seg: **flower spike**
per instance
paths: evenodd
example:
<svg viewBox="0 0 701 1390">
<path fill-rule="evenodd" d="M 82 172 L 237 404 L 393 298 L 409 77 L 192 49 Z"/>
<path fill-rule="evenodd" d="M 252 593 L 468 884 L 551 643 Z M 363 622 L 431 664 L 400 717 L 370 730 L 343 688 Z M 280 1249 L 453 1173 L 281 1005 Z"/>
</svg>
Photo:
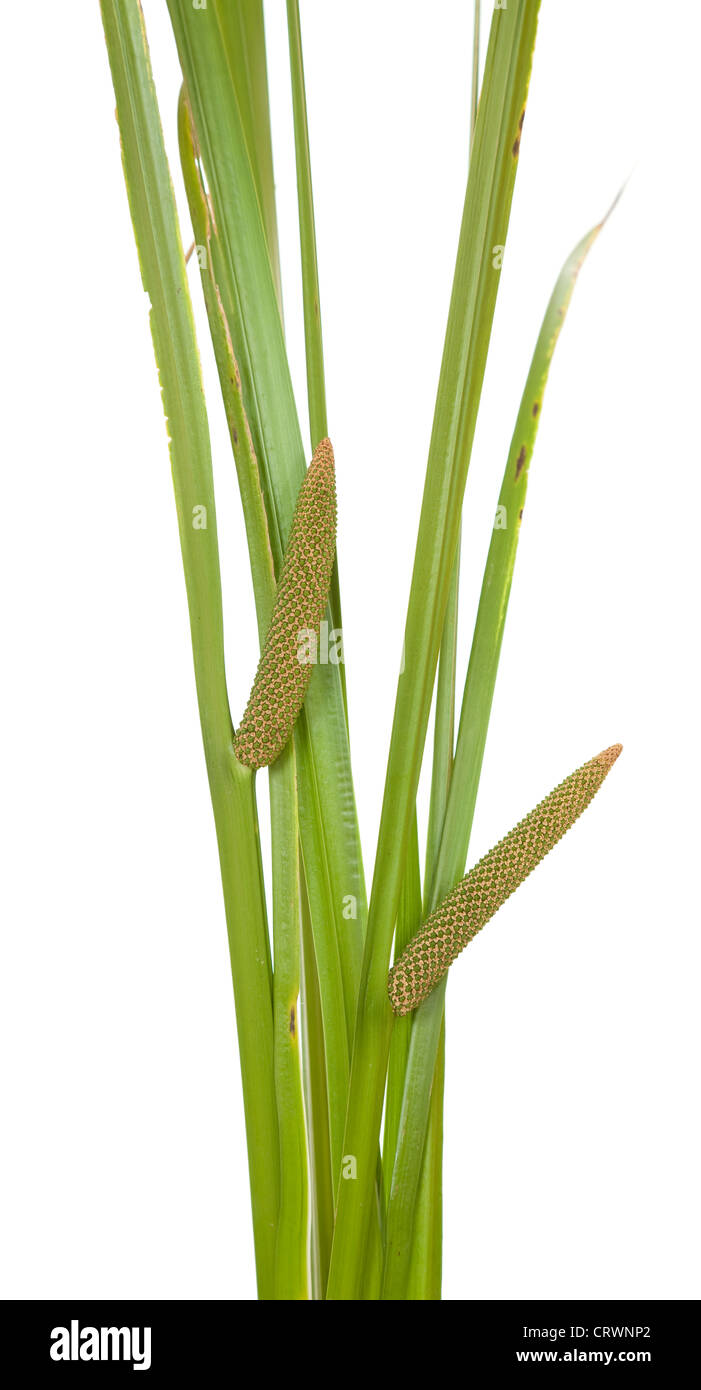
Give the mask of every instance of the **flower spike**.
<svg viewBox="0 0 701 1390">
<path fill-rule="evenodd" d="M 327 605 L 336 544 L 336 498 L 334 456 L 330 441 L 327 437 L 317 445 L 299 493 L 280 575 L 271 621 L 244 716 L 234 738 L 234 751 L 240 762 L 254 769 L 273 763 L 280 756 L 289 740 L 304 701 L 314 664 L 302 660 L 302 640 L 307 634 L 318 630 Z"/>
<path fill-rule="evenodd" d="M 505 837 L 482 858 L 430 916 L 409 943 L 391 969 L 388 984 L 389 999 L 396 1015 L 404 1015 L 416 1008 L 438 984 L 458 955 L 572 825 L 592 800 L 621 751 L 621 744 L 615 744 L 589 761 L 563 781 Z"/>
</svg>

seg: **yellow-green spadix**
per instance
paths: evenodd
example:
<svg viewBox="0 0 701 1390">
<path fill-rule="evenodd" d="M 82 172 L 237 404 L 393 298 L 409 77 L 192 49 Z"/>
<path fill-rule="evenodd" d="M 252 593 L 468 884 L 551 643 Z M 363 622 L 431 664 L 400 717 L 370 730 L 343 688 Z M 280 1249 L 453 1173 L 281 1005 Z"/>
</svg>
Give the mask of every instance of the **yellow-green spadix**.
<svg viewBox="0 0 701 1390">
<path fill-rule="evenodd" d="M 388 994 L 395 1014 L 404 1016 L 416 1008 L 436 986 L 457 956 L 565 833 L 592 800 L 621 751 L 621 744 L 616 744 L 594 757 L 562 782 L 503 839 L 484 856 L 429 917 L 401 954 L 389 973 Z"/>
<path fill-rule="evenodd" d="M 303 658 L 309 653 L 305 639 L 310 632 L 318 632 L 327 604 L 336 545 L 336 498 L 334 456 L 330 441 L 326 438 L 317 445 L 299 493 L 279 579 L 272 616 L 247 707 L 234 739 L 234 750 L 239 761 L 254 769 L 273 763 L 281 754 L 290 738 L 302 706 L 313 670 L 313 664 Z"/>
</svg>

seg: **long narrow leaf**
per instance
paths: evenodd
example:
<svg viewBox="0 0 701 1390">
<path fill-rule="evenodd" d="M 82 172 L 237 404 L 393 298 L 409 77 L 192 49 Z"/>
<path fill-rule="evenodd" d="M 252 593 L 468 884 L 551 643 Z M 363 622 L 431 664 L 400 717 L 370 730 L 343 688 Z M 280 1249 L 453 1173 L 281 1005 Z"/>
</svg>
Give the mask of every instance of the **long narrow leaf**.
<svg viewBox="0 0 701 1390">
<path fill-rule="evenodd" d="M 300 18 L 298 0 L 287 0 L 287 10 L 293 107 L 302 271 L 303 305 L 310 428 L 313 448 L 328 432 L 328 428 L 315 225 Z"/>
<path fill-rule="evenodd" d="M 234 351 L 235 322 L 230 317 L 237 298 L 231 259 L 219 224 L 213 219 L 198 163 L 199 150 L 189 116 L 190 104 L 186 96 L 181 103 L 181 159 L 196 239 L 203 249 L 202 280 L 222 391 L 236 459 L 254 583 L 260 637 L 264 640 L 272 606 L 269 568 L 274 562 L 275 549 L 268 526 L 272 503 L 268 492 L 267 500 L 252 427 L 245 409 L 243 372 Z M 327 851 L 324 824 L 306 711 L 297 725 L 298 776 L 305 789 L 300 795 L 300 830 L 323 1014 L 332 1150 L 340 1160 L 349 1067 L 348 1017 L 338 939 L 334 926 L 334 892 Z M 271 331 L 277 341 L 281 330 L 272 295 L 268 296 Z M 264 266 L 267 260 L 257 205 L 253 199 L 260 253 Z M 308 698 L 324 667 L 314 672 Z M 240 167 L 248 166 L 243 151 Z M 345 726 L 343 709 L 339 715 Z"/>
<path fill-rule="evenodd" d="M 311 1297 L 316 1301 L 325 1297 L 333 1229 L 334 1206 L 324 1025 L 305 875 L 301 874 L 302 905 L 302 970 L 300 1004 L 303 1059 L 303 1078 L 309 1157 Z"/>
<path fill-rule="evenodd" d="M 505 243 L 514 186 L 539 4 L 514 0 L 507 8 L 494 11 L 484 86 L 477 121 L 427 471 L 405 633 L 405 668 L 398 685 L 369 916 L 352 1065 L 344 1153 L 354 1155 L 358 1180 L 340 1183 L 328 1296 L 349 1300 L 357 1297 L 362 1273 L 358 1251 L 371 1214 L 374 1159 L 379 1134 L 392 1022 L 385 986 L 450 582 L 456 551 L 462 503 L 498 286 L 500 258 L 494 256 L 494 247 Z"/>
<path fill-rule="evenodd" d="M 299 1003 L 301 964 L 301 929 L 299 832 L 294 744 L 292 740 L 270 771 L 274 965 L 273 988 L 274 1069 L 279 1138 L 280 1200 L 275 1253 L 275 1298 L 282 1301 L 309 1299 L 307 1235 L 308 1207 L 308 1156 L 300 1062 Z"/>
<path fill-rule="evenodd" d="M 308 404 L 312 449 L 316 448 L 321 439 L 329 434 L 327 413 L 320 295 L 305 82 L 299 9 L 298 0 L 287 0 L 287 10 L 294 127 L 301 258 Z M 338 562 L 336 558 L 331 586 L 330 605 L 334 626 L 342 630 Z M 345 666 L 341 663 L 340 672 L 344 701 L 347 705 Z"/>
<path fill-rule="evenodd" d="M 505 469 L 480 598 L 463 699 L 457 745 L 440 850 L 427 895 L 427 911 L 431 912 L 464 872 L 525 501 L 528 476 L 550 365 L 580 267 L 603 224 L 599 224 L 579 243 L 563 267 L 552 294 L 537 341 L 523 393 Z M 446 986 L 444 980 L 416 1013 L 412 1029 L 401 1122 L 401 1139 L 389 1198 L 385 1298 L 396 1299 L 406 1287 L 416 1201 L 436 1057 L 440 1039 Z"/>
<path fill-rule="evenodd" d="M 215 272 L 240 371 L 243 396 L 262 479 L 275 567 L 278 572 L 305 466 L 305 460 L 259 207 L 236 99 L 222 51 L 219 26 L 214 11 L 195 11 L 183 0 L 168 0 L 182 65 L 223 263 Z M 325 947 L 327 953 L 337 952 L 343 977 L 346 1035 L 352 1025 L 359 975 L 366 902 L 343 696 L 338 666 L 333 659 L 317 664 L 296 733 L 300 798 L 300 823 L 316 950 L 321 950 L 322 934 L 336 940 Z M 334 1092 L 329 1081 L 334 1160 L 340 1162 L 345 1086 Z M 319 988 L 325 988 L 320 967 Z"/>
<path fill-rule="evenodd" d="M 445 1071 L 445 1022 L 440 1039 L 432 1089 L 428 1125 L 414 1227 L 408 1297 L 413 1300 L 440 1299 L 442 1283 L 442 1213 L 443 1103 Z M 437 682 L 435 725 L 430 807 L 426 854 L 426 883 L 432 879 L 439 850 L 453 766 L 459 587 L 461 540 L 459 536 L 442 639 Z M 479 100 L 481 12 L 481 0 L 473 0 L 472 65 L 469 144 L 471 153 Z M 395 958 L 400 948 L 395 939 Z"/>
<path fill-rule="evenodd" d="M 270 771 L 270 806 L 273 871 L 273 934 L 275 961 L 273 988 L 274 1070 L 280 1153 L 280 1195 L 275 1258 L 275 1293 L 278 1298 L 293 1299 L 307 1297 L 306 1229 L 308 1193 L 308 1171 L 300 1063 L 297 1000 L 300 988 L 300 892 L 297 789 L 294 749 L 290 748 Z M 243 504 L 261 644 L 265 641 L 276 592 L 273 562 L 259 473 L 243 402 L 239 371 L 214 274 L 214 235 L 209 208 L 198 174 L 191 114 L 183 92 L 177 113 L 181 161 L 191 212 L 210 327 Z"/>
<path fill-rule="evenodd" d="M 396 1021 L 393 1030 L 389 1057 L 383 1139 L 383 1171 L 385 1184 L 389 1190 L 396 1152 L 412 1019 L 407 1017 Z M 411 832 L 405 873 L 400 897 L 395 942 L 395 953 L 401 952 L 418 929 L 422 920 L 422 901 L 417 818 L 415 814 Z"/>
<path fill-rule="evenodd" d="M 278 1134 L 273 1079 L 273 1043 L 270 954 L 252 774 L 237 764 L 231 748 L 232 732 L 225 681 L 221 592 L 209 437 L 184 259 L 140 8 L 137 0 L 102 0 L 101 8 L 117 104 L 124 171 L 144 285 L 151 302 L 150 320 L 170 441 L 170 451 L 188 603 L 199 708 L 218 841 L 233 974 L 245 1109 L 259 1293 L 262 1298 L 273 1297 L 275 1232 L 279 1202 Z"/>
<path fill-rule="evenodd" d="M 282 293 L 270 119 L 263 0 L 211 0 L 218 21 L 222 45 L 236 94 L 261 212 L 279 310 L 282 318 Z"/>
</svg>

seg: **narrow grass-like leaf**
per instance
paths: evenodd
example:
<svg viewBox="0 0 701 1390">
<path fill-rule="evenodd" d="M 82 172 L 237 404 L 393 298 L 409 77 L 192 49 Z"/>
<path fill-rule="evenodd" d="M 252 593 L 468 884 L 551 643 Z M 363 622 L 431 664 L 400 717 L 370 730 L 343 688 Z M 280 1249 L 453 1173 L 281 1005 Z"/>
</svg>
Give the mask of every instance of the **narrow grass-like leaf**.
<svg viewBox="0 0 701 1390">
<path fill-rule="evenodd" d="M 507 9 L 494 11 L 485 78 L 477 121 L 427 471 L 405 633 L 405 668 L 398 685 L 369 914 L 343 1153 L 354 1154 L 358 1179 L 340 1184 L 328 1296 L 338 1299 L 356 1299 L 362 1276 L 360 1251 L 372 1208 L 372 1187 L 393 1018 L 386 995 L 386 978 L 417 789 L 437 661 L 457 543 L 463 497 L 496 298 L 501 258 L 493 249 L 505 243 L 514 186 L 539 4 L 514 0 Z"/>
<path fill-rule="evenodd" d="M 305 82 L 298 0 L 287 0 L 287 8 L 297 181 L 302 278 L 307 386 L 310 432 L 313 450 L 329 432 L 328 426 L 319 281 Z M 334 627 L 342 629 L 338 560 L 336 556 L 331 583 L 330 604 Z M 345 667 L 343 663 L 339 668 L 345 705 L 347 701 Z"/>
<path fill-rule="evenodd" d="M 297 1021 L 290 1031 L 300 987 L 300 875 L 297 843 L 299 831 L 295 756 L 292 748 L 270 770 L 270 809 L 273 870 L 273 932 L 275 963 L 273 994 L 274 1070 L 280 1153 L 280 1202 L 275 1250 L 274 1296 L 294 1299 L 307 1297 L 306 1219 L 308 1195 L 308 1171 Z M 197 244 L 208 316 L 243 504 L 261 646 L 265 641 L 276 597 L 276 585 L 261 483 L 242 396 L 240 375 L 213 270 L 213 231 L 210 212 L 198 173 L 191 114 L 182 91 L 177 115 L 181 160 Z"/>
<path fill-rule="evenodd" d="M 275 570 L 260 472 L 244 403 L 241 377 L 217 276 L 225 270 L 209 204 L 199 171 L 196 140 L 190 107 L 182 88 L 178 106 L 178 131 L 181 166 L 198 253 L 198 260 L 210 331 L 236 467 L 248 547 L 260 643 L 262 648 L 269 625 L 276 594 Z"/>
<path fill-rule="evenodd" d="M 426 878 L 430 877 L 439 851 L 453 764 L 455 729 L 455 695 L 459 586 L 459 543 L 452 577 L 441 643 L 436 690 L 435 725 L 426 855 Z"/>
<path fill-rule="evenodd" d="M 405 1298 L 409 1301 L 437 1301 L 441 1299 L 443 1254 L 443 1158 L 446 1024 L 444 1008 L 430 1094 L 430 1101 L 411 1242 L 411 1249 Z"/>
<path fill-rule="evenodd" d="M 287 0 L 287 11 L 293 108 L 302 272 L 303 303 L 309 416 L 313 448 L 328 432 L 323 349 L 315 225 L 300 18 L 298 0 Z"/>
<path fill-rule="evenodd" d="M 314 1300 L 324 1300 L 328 1275 L 334 1218 L 334 1205 L 324 1024 L 305 874 L 301 874 L 302 914 L 302 971 L 300 1003 L 304 1095 L 308 1142 L 310 1207 L 310 1257 L 311 1295 Z"/>
<path fill-rule="evenodd" d="M 237 295 L 231 279 L 231 263 L 209 204 L 198 161 L 199 153 L 187 96 L 180 97 L 180 150 L 185 183 L 196 240 L 204 249 L 202 281 L 222 393 L 234 450 L 249 548 L 261 646 L 265 639 L 273 607 L 275 588 L 272 545 L 269 535 L 263 485 L 253 435 L 244 406 L 242 373 L 234 356 L 232 330 L 225 306 L 234 304 Z M 338 941 L 334 929 L 334 897 L 324 834 L 324 815 L 319 797 L 307 723 L 304 710 L 297 724 L 298 773 L 307 793 L 299 797 L 300 832 L 324 1028 L 324 1064 L 326 1068 L 331 1149 L 340 1161 L 349 1067 L 348 1019 Z"/>
<path fill-rule="evenodd" d="M 580 267 L 603 222 L 582 239 L 564 265 L 546 309 L 521 400 L 501 488 L 478 609 L 463 698 L 461 718 L 440 851 L 425 901 L 429 913 L 464 873 L 524 506 L 528 475 L 550 364 Z M 415 1219 L 415 1205 L 431 1100 L 432 1082 L 441 1035 L 446 981 L 442 981 L 414 1015 L 402 1110 L 401 1135 L 389 1197 L 385 1285 L 387 1298 L 396 1299 L 405 1288 Z"/>
<path fill-rule="evenodd" d="M 275 1300 L 302 1301 L 309 1298 L 308 1241 L 308 1155 L 300 1062 L 299 1007 L 301 960 L 301 928 L 299 834 L 294 744 L 291 740 L 270 772 L 274 968 L 273 985 L 274 1073 L 279 1137 L 280 1199 L 275 1248 Z"/>
<path fill-rule="evenodd" d="M 249 1159 L 259 1295 L 272 1298 L 274 1288 L 275 1234 L 279 1203 L 278 1133 L 273 1077 L 273 1042 L 270 953 L 252 774 L 234 759 L 224 664 L 222 611 L 216 521 L 208 428 L 183 254 L 140 8 L 137 0 L 102 0 L 101 9 L 117 104 L 124 171 L 143 280 L 151 305 L 150 320 L 170 441 L 170 451 L 188 603 L 199 708 L 218 842 L 234 984 Z"/>
<path fill-rule="evenodd" d="M 445 1070 L 445 1023 L 441 1031 L 432 1090 L 427 1133 L 414 1224 L 411 1263 L 407 1295 L 409 1299 L 440 1299 L 442 1276 L 442 1179 L 443 1101 Z M 440 845 L 453 765 L 458 622 L 459 581 L 461 540 L 459 536 L 442 639 L 437 680 L 435 726 L 429 819 L 426 852 L 426 884 L 432 879 Z M 472 68 L 470 102 L 469 144 L 471 153 L 479 99 L 480 67 L 481 0 L 473 0 Z M 395 959 L 401 948 L 395 937 Z"/>
<path fill-rule="evenodd" d="M 383 1139 L 383 1169 L 384 1181 L 388 1191 L 393 1169 L 400 1119 L 405 1073 L 409 1047 L 411 1019 L 407 1017 L 396 1022 L 393 1030 L 389 1057 Z M 418 929 L 422 919 L 422 901 L 417 818 L 414 814 L 398 912 L 395 942 L 395 953 L 401 952 Z"/>
<path fill-rule="evenodd" d="M 297 179 L 309 419 L 312 449 L 328 434 L 323 344 L 310 152 L 300 18 L 297 0 L 288 0 L 287 10 Z M 320 1181 L 314 1184 L 315 1208 L 312 1215 L 312 1241 L 317 1257 L 320 1297 L 326 1287 L 333 1220 L 331 1189 L 327 1189 L 326 1157 L 328 1145 L 324 1146 L 315 1115 L 323 1109 L 324 1098 L 320 1093 L 320 1079 L 316 1070 L 310 1082 L 308 1101 L 312 1118 L 310 1137 L 310 1162 Z M 333 566 L 329 602 L 334 628 L 342 631 L 342 618 L 337 554 Z M 311 1011 L 306 1030 L 314 1036 L 315 1022 L 313 992 L 318 990 L 318 980 L 313 961 L 309 960 L 309 985 L 303 1006 L 309 1003 Z M 344 704 L 347 717 L 347 699 L 345 664 L 339 666 Z M 320 1144 L 319 1154 L 314 1153 L 317 1140 Z M 318 1042 L 323 1046 L 323 1039 L 317 1033 Z"/>
<path fill-rule="evenodd" d="M 282 318 L 282 295 L 269 102 L 263 0 L 210 0 L 216 13 L 222 44 L 235 90 L 260 207 L 279 309 Z"/>
<path fill-rule="evenodd" d="M 214 11 L 195 11 L 183 0 L 168 0 L 213 213 L 223 269 L 214 268 L 240 370 L 243 396 L 261 474 L 276 572 L 280 567 L 305 466 L 303 450 L 261 218 L 236 99 L 222 51 L 220 29 Z M 302 842 L 316 946 L 322 933 L 333 934 L 342 972 L 347 1031 L 352 1025 L 358 983 L 366 904 L 344 703 L 338 665 L 331 659 L 316 666 L 296 732 Z M 329 1096 L 335 1153 L 340 1161 L 340 1137 L 346 1100 L 334 1095 L 330 1079 Z M 352 903 L 355 916 L 343 916 L 347 903 Z"/>
</svg>

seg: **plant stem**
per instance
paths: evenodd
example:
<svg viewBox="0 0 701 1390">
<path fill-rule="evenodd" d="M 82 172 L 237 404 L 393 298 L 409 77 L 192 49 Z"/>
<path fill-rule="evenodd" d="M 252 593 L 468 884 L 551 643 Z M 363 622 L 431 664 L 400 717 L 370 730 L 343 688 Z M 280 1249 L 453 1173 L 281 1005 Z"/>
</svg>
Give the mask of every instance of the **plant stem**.
<svg viewBox="0 0 701 1390">
<path fill-rule="evenodd" d="M 328 432 L 322 331 L 320 305 L 316 238 L 301 32 L 298 0 L 287 0 L 287 9 L 296 163 L 301 257 L 307 381 L 310 428 L 313 448 Z"/>
<path fill-rule="evenodd" d="M 261 216 L 236 97 L 226 61 L 216 14 L 211 10 L 194 11 L 185 0 L 167 0 L 197 136 L 197 148 L 213 210 L 212 259 L 216 286 L 240 371 L 242 396 L 261 478 L 274 564 L 278 574 L 306 464 Z M 331 1142 L 335 1173 L 340 1172 L 343 1121 L 346 1107 L 349 1045 L 348 1028 L 354 1016 L 366 909 L 365 889 L 350 761 L 348 734 L 339 668 L 332 660 L 315 668 L 295 734 L 299 791 L 300 829 L 324 1018 Z M 345 903 L 352 900 L 355 916 L 344 916 Z"/>
<path fill-rule="evenodd" d="M 247 1137 L 253 1224 L 259 1299 L 266 1300 L 276 1298 L 276 1233 L 280 1210 L 279 1139 L 274 1074 L 274 1052 L 269 943 L 253 774 L 238 763 L 232 752 L 221 767 L 208 758 L 209 779 L 218 843 L 234 990 Z"/>
<path fill-rule="evenodd" d="M 329 1117 L 323 1021 L 305 876 L 302 872 L 302 984 L 301 999 L 304 1095 L 309 1141 L 310 1194 L 311 1202 L 311 1250 L 312 1298 L 317 1301 L 325 1297 L 333 1229 L 334 1209 L 330 1144 Z"/>
<path fill-rule="evenodd" d="M 415 1217 L 408 1294 L 411 1300 L 440 1300 L 442 1279 L 442 1180 L 443 1100 L 445 1077 L 445 1016 L 439 1044 L 432 1090 L 428 1127 Z M 434 874 L 439 850 L 453 766 L 459 577 L 461 543 L 459 539 L 441 647 L 437 687 L 434 756 L 427 849 L 426 882 L 428 891 Z M 474 0 L 473 19 L 469 146 L 471 153 L 479 100 L 480 0 Z"/>
<path fill-rule="evenodd" d="M 505 242 L 516 171 L 519 135 L 525 103 L 539 4 L 515 1 L 507 9 L 494 11 L 484 87 L 477 122 L 429 456 L 405 634 L 405 668 L 398 685 L 369 914 L 352 1063 L 344 1152 L 355 1158 L 357 1179 L 340 1184 L 328 1294 L 335 1299 L 358 1298 L 375 1174 L 374 1158 L 378 1142 L 393 1017 L 387 997 L 387 973 L 416 795 L 438 655 L 458 537 L 461 510 L 499 278 L 499 260 L 495 261 L 492 248 Z"/>
<path fill-rule="evenodd" d="M 579 243 L 563 267 L 546 310 L 520 404 L 499 497 L 478 608 L 464 693 L 451 782 L 435 874 L 429 888 L 427 909 L 430 913 L 463 875 L 466 862 L 527 489 L 528 475 L 551 361 L 582 262 L 601 229 L 601 222 Z M 432 1086 L 440 1042 L 447 976 L 414 1013 L 400 1126 L 400 1136 L 388 1208 L 387 1241 L 383 1298 L 394 1300 L 405 1298 L 426 1127 L 431 1109 Z M 435 1154 L 430 1155 L 429 1164 L 435 1165 Z"/>
<path fill-rule="evenodd" d="M 460 539 L 453 569 L 441 643 L 437 682 L 433 757 L 425 872 L 425 882 L 427 886 L 433 872 L 439 848 L 452 772 L 454 744 L 455 700 L 459 579 Z"/>
<path fill-rule="evenodd" d="M 296 1012 L 300 973 L 300 917 L 297 788 L 294 749 L 291 745 L 269 770 L 272 859 L 273 863 L 273 929 L 275 968 L 273 985 L 274 1071 L 279 1133 L 281 1188 L 277 1232 L 275 1268 L 276 1298 L 294 1299 L 307 1298 L 307 1206 L 308 1172 Z M 208 203 L 199 178 L 191 113 L 185 94 L 181 92 L 178 111 L 178 127 L 181 162 L 197 243 L 205 252 L 205 263 L 201 266 L 203 288 L 244 510 L 261 648 L 264 642 L 273 605 L 276 586 L 262 489 L 241 391 L 240 376 L 213 271 L 213 231 Z"/>
<path fill-rule="evenodd" d="M 385 1188 L 389 1192 L 396 1150 L 412 1020 L 411 1015 L 396 1020 L 392 1034 L 389 1057 L 383 1140 L 383 1172 Z M 405 873 L 400 897 L 394 950 L 396 958 L 419 928 L 423 919 L 417 818 L 415 811 L 411 831 Z"/>
<path fill-rule="evenodd" d="M 232 292 L 226 280 L 226 263 L 197 166 L 197 149 L 188 100 L 183 93 L 180 104 L 179 123 L 181 160 L 195 236 L 206 252 L 206 263 L 202 268 L 202 282 L 223 397 L 233 448 L 244 514 L 261 644 L 267 631 L 275 593 L 273 561 L 263 489 L 243 399 L 241 375 L 233 351 L 231 331 L 224 307 Z M 321 813 L 307 814 L 302 807 L 300 824 L 313 921 L 326 923 L 326 929 L 317 933 L 316 955 L 325 1025 L 323 1037 L 328 1039 L 324 1054 L 332 1106 L 329 1117 L 334 1126 L 332 1140 L 339 1158 L 349 1067 L 349 1044 L 341 965 L 335 933 L 328 931 L 331 892 L 323 845 L 318 830 Z M 303 719 L 299 721 L 294 739 L 310 766 L 309 733 Z M 271 782 L 271 815 L 276 786 L 277 779 Z"/>
<path fill-rule="evenodd" d="M 234 986 L 246 1123 L 259 1297 L 273 1297 L 274 1234 L 279 1202 L 278 1138 L 274 1088 L 271 967 L 257 821 L 252 775 L 234 759 L 224 664 L 222 606 L 210 445 L 186 271 L 140 9 L 137 0 L 102 0 L 101 8 L 117 104 L 124 171 L 144 286 L 151 303 L 150 320 L 170 441 L 170 451 L 189 610 L 197 695 L 219 850 Z"/>
<path fill-rule="evenodd" d="M 300 1064 L 298 1003 L 301 964 L 300 933 L 299 831 L 297 811 L 294 744 L 293 740 L 269 770 L 271 813 L 274 971 L 273 986 L 274 1071 L 280 1144 L 280 1206 L 277 1231 L 275 1297 L 279 1300 L 307 1300 L 309 1295 L 307 1240 L 308 1230 L 308 1161 Z"/>
<path fill-rule="evenodd" d="M 287 10 L 295 147 L 302 278 L 308 407 L 312 450 L 329 432 L 328 427 L 316 236 L 301 30 L 298 0 L 287 0 Z M 342 630 L 342 621 L 338 561 L 336 557 L 331 583 L 330 606 L 335 628 Z M 339 667 L 345 708 L 347 713 L 347 694 L 344 662 Z"/>
<path fill-rule="evenodd" d="M 412 1301 L 440 1301 L 442 1286 L 442 1238 L 443 1222 L 442 1183 L 443 1151 L 443 1115 L 445 1080 L 445 1007 L 431 1090 L 430 1106 L 413 1231 L 406 1297 Z"/>
</svg>

